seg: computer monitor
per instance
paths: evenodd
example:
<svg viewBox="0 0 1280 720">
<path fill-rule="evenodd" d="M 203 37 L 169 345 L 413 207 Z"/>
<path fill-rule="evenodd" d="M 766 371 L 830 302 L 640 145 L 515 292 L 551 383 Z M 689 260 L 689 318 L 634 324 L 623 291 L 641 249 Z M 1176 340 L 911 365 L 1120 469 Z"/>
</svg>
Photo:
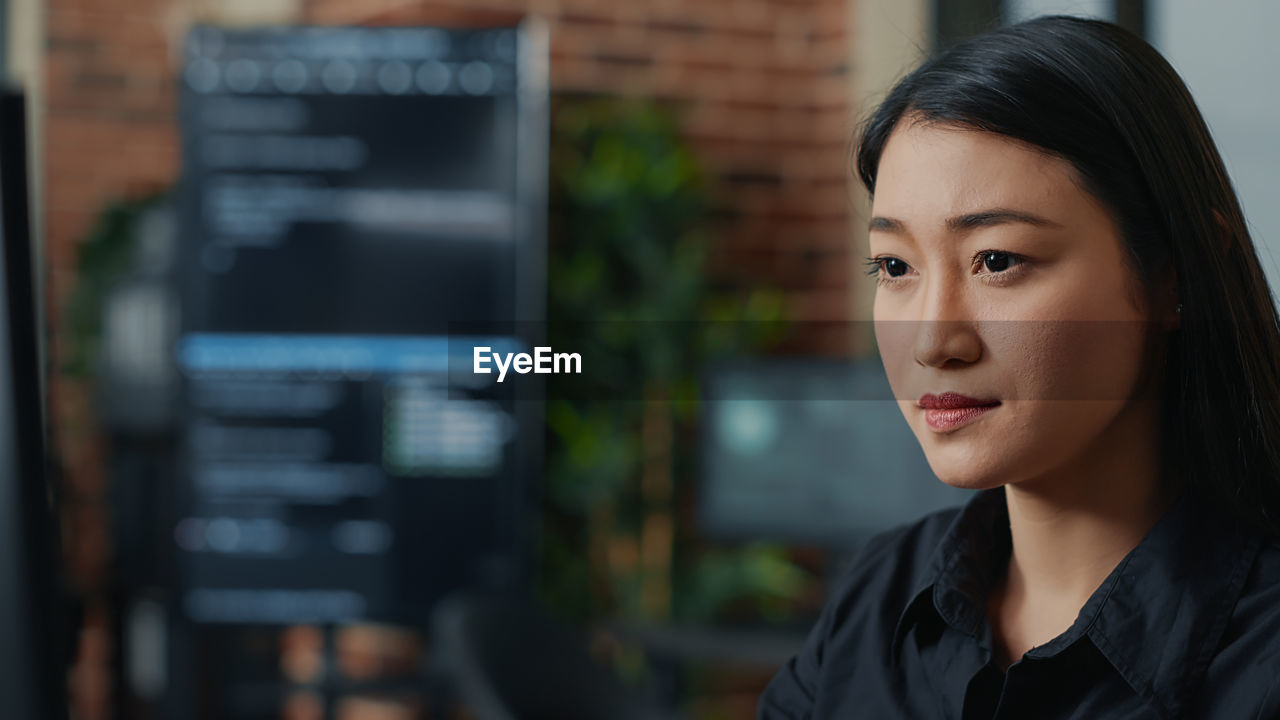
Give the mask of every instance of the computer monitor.
<svg viewBox="0 0 1280 720">
<path fill-rule="evenodd" d="M 703 428 L 701 457 L 702 471 L 699 513 L 702 531 L 709 536 L 730 539 L 766 539 L 846 549 L 855 547 L 874 533 L 917 518 L 934 510 L 964 503 L 971 494 L 945 485 L 935 477 L 894 399 L 879 359 L 850 360 L 789 358 L 741 360 L 719 364 L 706 374 L 702 386 Z"/>
<path fill-rule="evenodd" d="M 46 469 L 45 432 L 31 244 L 29 229 L 26 160 L 25 105 L 21 92 L 0 89 L 0 233 L 4 251 L 0 259 L 0 300 L 5 305 L 0 314 L 0 639 L 0 701 L 4 717 L 19 720 L 41 720 L 66 717 L 66 679 L 63 652 L 66 615 L 61 611 L 53 514 Z"/>
<path fill-rule="evenodd" d="M 369 621 L 424 623 L 431 603 L 462 586 L 521 586 L 529 566 L 527 490 L 534 487 L 539 465 L 523 461 L 541 439 L 541 418 L 510 384 L 476 383 L 474 374 L 450 372 L 474 345 L 526 347 L 543 291 L 541 198 L 545 175 L 545 84 L 540 72 L 541 32 L 529 25 L 479 28 L 379 27 L 192 28 L 180 87 L 184 173 L 179 195 L 181 324 L 175 357 L 183 379 L 173 532 L 182 612 L 191 622 L 208 626 Z"/>
</svg>

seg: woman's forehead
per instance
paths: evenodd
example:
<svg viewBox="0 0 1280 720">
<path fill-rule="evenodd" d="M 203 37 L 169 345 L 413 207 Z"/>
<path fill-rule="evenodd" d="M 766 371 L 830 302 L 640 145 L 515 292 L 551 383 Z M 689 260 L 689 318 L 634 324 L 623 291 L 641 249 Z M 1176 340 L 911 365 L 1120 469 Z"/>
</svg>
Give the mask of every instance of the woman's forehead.
<svg viewBox="0 0 1280 720">
<path fill-rule="evenodd" d="M 989 207 L 1014 208 L 1061 216 L 1064 221 L 1083 204 L 1094 204 L 1077 182 L 1077 174 L 1069 162 L 1025 143 L 991 132 L 931 123 L 901 122 L 892 133 L 880 158 L 873 202 L 873 214 L 928 223 Z"/>
</svg>

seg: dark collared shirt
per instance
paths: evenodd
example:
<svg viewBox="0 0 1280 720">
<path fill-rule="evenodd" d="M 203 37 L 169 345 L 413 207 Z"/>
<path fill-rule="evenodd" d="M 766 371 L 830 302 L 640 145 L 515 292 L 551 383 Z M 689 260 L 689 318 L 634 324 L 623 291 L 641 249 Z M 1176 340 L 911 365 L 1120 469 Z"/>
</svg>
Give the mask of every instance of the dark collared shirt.
<svg viewBox="0 0 1280 720">
<path fill-rule="evenodd" d="M 877 536 L 864 547 L 839 582 L 802 650 L 778 672 L 759 700 L 758 719 L 865 718 L 1034 719 L 1167 718 L 1275 720 L 1280 717 L 1280 542 L 1264 543 L 1184 493 L 1088 599 L 1073 625 L 1059 636 L 1027 652 L 1005 672 L 993 658 L 991 631 L 986 619 L 988 590 L 1007 566 L 1011 545 L 1003 487 L 978 493 L 964 508 L 941 511 L 912 524 Z"/>
</svg>

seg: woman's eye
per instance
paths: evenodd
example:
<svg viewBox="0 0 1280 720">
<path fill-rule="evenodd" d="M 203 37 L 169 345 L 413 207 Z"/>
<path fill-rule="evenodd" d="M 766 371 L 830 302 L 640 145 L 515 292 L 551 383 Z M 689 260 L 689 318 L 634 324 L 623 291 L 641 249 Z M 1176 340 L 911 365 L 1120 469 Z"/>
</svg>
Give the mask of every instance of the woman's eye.
<svg viewBox="0 0 1280 720">
<path fill-rule="evenodd" d="M 1009 271 L 1026 262 L 1026 258 L 1013 253 L 995 250 L 984 250 L 975 254 L 971 262 L 975 270 L 981 269 L 977 274 L 992 276 L 988 279 L 994 283 L 997 279 L 1001 282 L 1012 280 L 1014 273 Z M 911 272 L 911 266 L 900 258 L 892 257 L 867 258 L 866 264 L 868 268 L 867 274 L 876 276 L 882 285 L 899 279 Z"/>
<path fill-rule="evenodd" d="M 987 273 L 1002 273 L 1023 262 L 1021 257 L 1008 252 L 987 250 L 979 252 L 974 258 L 974 265 L 980 264 Z"/>
<path fill-rule="evenodd" d="M 877 283 L 882 285 L 898 279 L 909 272 L 910 266 L 904 261 L 898 258 L 890 257 L 866 258 L 867 274 L 877 277 Z"/>
</svg>

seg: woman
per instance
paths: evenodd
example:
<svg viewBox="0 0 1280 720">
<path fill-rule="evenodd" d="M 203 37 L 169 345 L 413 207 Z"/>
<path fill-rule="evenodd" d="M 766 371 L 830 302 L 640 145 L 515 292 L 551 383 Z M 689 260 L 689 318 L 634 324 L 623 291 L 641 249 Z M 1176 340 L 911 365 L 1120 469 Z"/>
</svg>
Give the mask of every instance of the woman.
<svg viewBox="0 0 1280 720">
<path fill-rule="evenodd" d="M 881 356 L 900 407 L 941 481 L 978 491 L 965 508 L 937 513 L 868 542 L 842 579 L 801 652 L 778 673 L 759 701 L 760 718 L 1280 718 L 1280 321 L 1223 163 L 1185 86 L 1164 59 L 1141 39 L 1109 23 L 1058 16 L 1041 18 L 979 36 L 924 64 L 900 82 L 861 130 L 856 168 L 873 198 L 869 265 L 878 279 L 874 315 Z"/>
</svg>

